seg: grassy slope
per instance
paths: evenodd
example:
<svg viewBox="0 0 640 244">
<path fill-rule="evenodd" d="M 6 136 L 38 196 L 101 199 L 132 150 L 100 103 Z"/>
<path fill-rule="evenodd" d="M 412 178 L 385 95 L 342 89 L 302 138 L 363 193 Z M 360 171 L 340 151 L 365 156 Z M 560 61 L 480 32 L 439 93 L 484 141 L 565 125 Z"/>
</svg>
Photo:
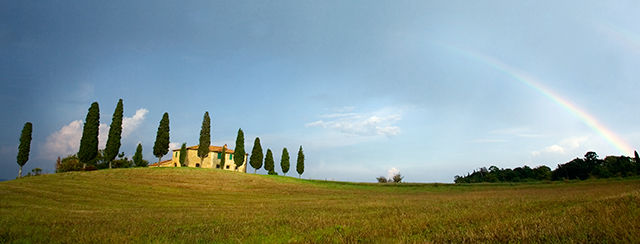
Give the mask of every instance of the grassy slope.
<svg viewBox="0 0 640 244">
<path fill-rule="evenodd" d="M 136 168 L 45 175 L 0 183 L 0 242 L 121 243 L 191 243 L 196 242 L 259 243 L 263 242 L 284 243 L 347 243 L 364 242 L 401 243 L 448 242 L 558 242 L 573 243 L 596 242 L 640 242 L 640 179 L 591 181 L 566 183 L 449 185 L 445 184 L 408 184 L 390 185 L 299 180 L 288 177 L 245 174 L 207 169 L 185 168 Z"/>
</svg>

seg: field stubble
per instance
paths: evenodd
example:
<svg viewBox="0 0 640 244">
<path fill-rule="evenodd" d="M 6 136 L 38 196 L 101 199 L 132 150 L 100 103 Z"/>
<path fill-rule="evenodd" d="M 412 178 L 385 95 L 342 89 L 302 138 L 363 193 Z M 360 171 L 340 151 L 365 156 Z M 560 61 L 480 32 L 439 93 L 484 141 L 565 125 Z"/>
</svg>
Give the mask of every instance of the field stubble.
<svg viewBox="0 0 640 244">
<path fill-rule="evenodd" d="M 530 184 L 500 184 L 460 185 L 438 184 L 372 184 L 300 180 L 288 177 L 245 174 L 216 170 L 181 168 L 148 168 L 107 170 L 46 175 L 0 183 L 0 242 L 95 243 L 209 243 L 444 243 L 503 243 L 507 242 L 530 243 L 636 243 L 640 241 L 640 179 L 608 180 Z"/>
</svg>

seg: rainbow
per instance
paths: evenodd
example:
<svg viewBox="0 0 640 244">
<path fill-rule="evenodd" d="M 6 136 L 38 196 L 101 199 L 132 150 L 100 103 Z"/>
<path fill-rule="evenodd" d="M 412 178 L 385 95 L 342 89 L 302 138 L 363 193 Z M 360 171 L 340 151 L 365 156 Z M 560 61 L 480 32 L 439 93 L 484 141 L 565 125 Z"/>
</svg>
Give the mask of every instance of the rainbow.
<svg viewBox="0 0 640 244">
<path fill-rule="evenodd" d="M 617 150 L 624 155 L 633 155 L 634 151 L 632 147 L 620 138 L 613 132 L 602 124 L 596 119 L 578 107 L 551 90 L 543 86 L 533 77 L 492 57 L 476 52 L 462 49 L 457 47 L 447 45 L 448 48 L 456 52 L 485 64 L 513 78 L 539 93 L 561 107 L 579 120 L 592 130 L 603 138 Z"/>
</svg>

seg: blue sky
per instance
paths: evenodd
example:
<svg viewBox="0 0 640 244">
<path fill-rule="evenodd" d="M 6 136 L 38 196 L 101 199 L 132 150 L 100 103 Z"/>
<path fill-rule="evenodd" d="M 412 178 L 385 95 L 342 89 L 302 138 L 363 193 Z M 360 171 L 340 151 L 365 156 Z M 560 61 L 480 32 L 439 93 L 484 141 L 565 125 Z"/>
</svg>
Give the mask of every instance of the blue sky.
<svg viewBox="0 0 640 244">
<path fill-rule="evenodd" d="M 552 168 L 592 150 L 603 156 L 633 153 L 619 149 L 640 147 L 640 118 L 638 114 L 640 81 L 640 2 L 631 1 L 213 1 L 0 1 L 0 115 L 0 179 L 14 179 L 18 173 L 16 158 L 21 128 L 29 120 L 34 126 L 31 155 L 24 171 L 37 167 L 53 173 L 56 158 L 77 152 L 83 121 L 91 102 L 98 101 L 101 111 L 102 135 L 106 135 L 117 100 L 124 99 L 125 129 L 121 150 L 130 157 L 142 142 L 145 160 L 156 161 L 151 152 L 158 124 L 164 112 L 169 112 L 172 143 L 197 144 L 204 111 L 210 111 L 212 124 L 212 144 L 233 146 L 238 127 L 245 132 L 245 150 L 251 151 L 255 137 L 260 137 L 263 149 L 271 148 L 278 163 L 283 146 L 293 155 L 302 144 L 307 158 L 304 178 L 367 182 L 393 171 L 400 171 L 408 182 L 452 182 L 454 177 L 484 166 L 510 167 L 547 165 Z M 529 79 L 598 122 L 602 127 L 589 127 L 585 120 L 527 83 Z M 597 128 L 608 130 L 617 140 L 607 140 Z"/>
</svg>

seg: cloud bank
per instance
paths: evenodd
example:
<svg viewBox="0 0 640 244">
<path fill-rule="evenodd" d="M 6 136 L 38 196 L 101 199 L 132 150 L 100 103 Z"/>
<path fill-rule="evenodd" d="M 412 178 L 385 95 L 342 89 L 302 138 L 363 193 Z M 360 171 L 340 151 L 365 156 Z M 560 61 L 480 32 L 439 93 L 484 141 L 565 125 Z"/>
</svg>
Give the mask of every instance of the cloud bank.
<svg viewBox="0 0 640 244">
<path fill-rule="evenodd" d="M 400 128 L 394 125 L 397 121 L 401 120 L 401 114 L 382 115 L 355 113 L 337 113 L 335 114 L 329 114 L 321 115 L 322 120 L 305 124 L 309 127 L 318 127 L 337 131 L 348 135 L 365 136 L 374 136 L 381 135 L 390 138 L 396 136 L 401 132 Z"/>
</svg>

